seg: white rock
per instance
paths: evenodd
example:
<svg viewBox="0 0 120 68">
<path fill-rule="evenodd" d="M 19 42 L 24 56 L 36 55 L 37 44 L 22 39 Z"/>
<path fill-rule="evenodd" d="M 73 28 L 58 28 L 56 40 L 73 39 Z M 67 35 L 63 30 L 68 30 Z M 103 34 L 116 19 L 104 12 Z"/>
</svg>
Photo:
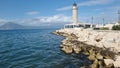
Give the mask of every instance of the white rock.
<svg viewBox="0 0 120 68">
<path fill-rule="evenodd" d="M 79 37 L 78 40 L 79 41 L 86 43 L 86 44 L 95 46 L 100 47 L 110 48 L 110 50 L 116 52 L 116 53 L 120 52 L 120 31 L 111 31 L 113 30 L 109 31 L 103 31 L 105 30 L 101 31 L 90 30 L 80 29 L 63 29 L 61 30 L 57 30 L 58 32 L 62 32 L 70 34 L 72 33 Z M 120 56 L 116 56 L 116 60 L 114 61 L 111 59 L 104 59 L 106 65 L 108 65 L 112 63 L 113 63 L 115 67 L 120 67 Z M 96 39 L 100 39 L 99 43 L 98 41 L 97 43 Z M 71 52 L 71 48 L 70 51 L 69 48 L 66 48 Z"/>
<path fill-rule="evenodd" d="M 104 59 L 104 63 L 108 66 L 109 64 L 113 64 L 114 61 L 111 59 Z"/>
<path fill-rule="evenodd" d="M 116 61 L 113 63 L 115 68 L 118 67 L 120 67 L 120 61 Z"/>
<path fill-rule="evenodd" d="M 89 45 L 93 45 L 99 47 L 112 48 L 111 50 L 115 51 L 120 52 L 120 31 L 102 31 L 88 30 L 74 29 L 63 29 L 58 31 L 61 32 L 68 33 L 68 34 L 72 33 L 79 37 L 78 40 L 82 42 L 84 42 Z M 97 43 L 96 39 L 100 39 L 99 43 L 98 41 Z"/>
</svg>

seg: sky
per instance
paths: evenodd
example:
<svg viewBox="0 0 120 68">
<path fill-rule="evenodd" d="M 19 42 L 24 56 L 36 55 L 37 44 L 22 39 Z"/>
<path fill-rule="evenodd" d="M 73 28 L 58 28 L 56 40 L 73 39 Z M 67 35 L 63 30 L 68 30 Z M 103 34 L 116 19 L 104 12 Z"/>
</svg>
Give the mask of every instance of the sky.
<svg viewBox="0 0 120 68">
<path fill-rule="evenodd" d="M 0 0 L 0 25 L 2 25 L 8 22 L 12 22 L 17 23 L 22 25 L 31 26 L 44 26 L 57 25 L 69 23 L 72 23 L 72 6 L 74 2 L 76 2 L 78 6 L 78 10 L 79 22 L 82 23 L 91 23 L 91 19 L 93 16 L 93 20 L 95 24 L 102 23 L 102 19 L 104 18 L 105 19 L 105 23 L 113 23 L 117 22 L 117 16 L 118 18 L 117 11 L 120 10 L 120 0 Z"/>
</svg>

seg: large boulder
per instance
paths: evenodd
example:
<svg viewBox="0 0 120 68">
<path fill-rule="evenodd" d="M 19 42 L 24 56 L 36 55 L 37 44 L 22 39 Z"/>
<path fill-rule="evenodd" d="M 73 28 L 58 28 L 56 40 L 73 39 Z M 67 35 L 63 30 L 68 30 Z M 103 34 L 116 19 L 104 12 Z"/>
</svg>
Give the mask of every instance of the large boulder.
<svg viewBox="0 0 120 68">
<path fill-rule="evenodd" d="M 103 56 L 99 53 L 97 53 L 96 56 L 96 58 L 102 60 L 103 58 Z"/>
<path fill-rule="evenodd" d="M 76 45 L 75 46 L 74 44 L 73 49 L 76 54 L 79 54 L 81 50 L 80 46 Z"/>
<path fill-rule="evenodd" d="M 96 59 L 95 56 L 96 55 L 90 55 L 89 54 L 88 59 L 94 61 Z"/>
<path fill-rule="evenodd" d="M 98 68 L 98 64 L 99 64 L 98 60 L 96 59 L 91 66 L 91 68 Z"/>
<path fill-rule="evenodd" d="M 104 62 L 107 67 L 110 67 L 108 66 L 113 65 L 114 60 L 110 59 L 104 59 Z"/>
<path fill-rule="evenodd" d="M 73 52 L 72 47 L 68 46 L 63 46 L 62 51 L 63 51 L 68 54 Z"/>
<path fill-rule="evenodd" d="M 116 68 L 120 67 L 120 56 L 116 56 L 116 59 L 114 63 L 113 63 L 115 67 L 118 67 Z"/>
</svg>

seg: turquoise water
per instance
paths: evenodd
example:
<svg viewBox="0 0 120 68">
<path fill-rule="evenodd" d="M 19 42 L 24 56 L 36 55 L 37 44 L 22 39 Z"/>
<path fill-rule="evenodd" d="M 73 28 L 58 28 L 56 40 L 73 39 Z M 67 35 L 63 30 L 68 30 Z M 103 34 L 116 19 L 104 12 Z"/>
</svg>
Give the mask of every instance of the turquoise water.
<svg viewBox="0 0 120 68">
<path fill-rule="evenodd" d="M 83 65 L 85 64 L 83 63 L 88 63 L 88 61 L 83 55 L 79 56 L 67 55 L 65 54 L 61 51 L 59 45 L 60 47 L 61 42 L 64 38 L 63 37 L 52 34 L 51 32 L 55 31 L 55 29 L 48 29 L 50 30 L 44 29 L 40 29 L 38 30 L 12 30 L 0 31 L 0 68 L 78 68 Z"/>
</svg>

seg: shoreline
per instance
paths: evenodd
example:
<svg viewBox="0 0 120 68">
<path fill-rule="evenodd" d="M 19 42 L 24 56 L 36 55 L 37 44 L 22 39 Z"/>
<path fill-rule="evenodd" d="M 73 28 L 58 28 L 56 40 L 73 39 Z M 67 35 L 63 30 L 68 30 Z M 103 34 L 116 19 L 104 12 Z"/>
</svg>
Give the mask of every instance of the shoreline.
<svg viewBox="0 0 120 68">
<path fill-rule="evenodd" d="M 117 49 L 109 47 L 99 45 L 93 45 L 97 42 L 100 42 L 102 37 L 102 40 L 104 40 L 102 35 L 104 35 L 104 32 L 104 31 L 87 30 L 79 29 L 62 29 L 60 30 L 56 30 L 54 33 L 54 34 L 63 36 L 67 39 L 65 39 L 62 41 L 61 50 L 68 54 L 69 54 L 73 53 L 78 54 L 82 53 L 87 56 L 90 61 L 92 61 L 92 64 L 89 66 L 84 66 L 82 67 L 87 67 L 96 68 L 100 67 L 105 68 L 103 67 L 107 68 L 106 67 L 112 68 L 110 67 L 120 67 L 119 62 L 120 64 L 120 56 L 119 52 L 120 54 L 119 48 Z M 91 35 L 91 34 L 95 36 L 97 38 L 90 38 L 91 36 L 86 36 L 90 34 Z M 119 31 L 114 31 L 113 33 L 115 34 L 115 32 L 118 34 L 120 33 Z M 88 40 L 89 39 L 85 37 L 89 37 L 89 38 L 90 42 L 87 42 Z M 97 39 L 94 41 L 90 39 L 92 39 Z M 108 32 L 110 32 L 111 34 L 111 32 L 112 31 L 107 31 Z M 103 33 L 103 34 L 101 33 L 102 31 Z M 98 33 L 98 35 L 95 34 Z M 83 39 L 81 38 L 84 37 Z M 105 32 L 106 33 L 106 30 Z"/>
</svg>

